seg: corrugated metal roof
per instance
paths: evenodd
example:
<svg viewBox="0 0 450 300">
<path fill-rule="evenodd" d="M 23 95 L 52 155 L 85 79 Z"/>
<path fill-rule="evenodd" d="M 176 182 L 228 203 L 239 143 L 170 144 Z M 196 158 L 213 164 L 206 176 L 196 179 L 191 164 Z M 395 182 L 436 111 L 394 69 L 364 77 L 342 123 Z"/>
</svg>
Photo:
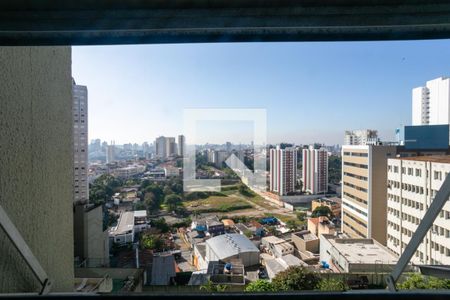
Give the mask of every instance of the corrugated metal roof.
<svg viewBox="0 0 450 300">
<path fill-rule="evenodd" d="M 207 240 L 206 243 L 217 256 L 221 260 L 226 258 L 232 256 L 236 255 L 240 253 L 251 252 L 259 252 L 258 248 L 245 236 L 240 234 L 223 234 L 225 235 L 220 235 Z"/>
<path fill-rule="evenodd" d="M 171 278 L 176 276 L 176 272 L 175 267 L 176 266 L 174 258 L 171 254 L 167 254 L 169 255 L 153 256 L 153 260 L 151 278 L 151 285 L 168 285 Z"/>
</svg>

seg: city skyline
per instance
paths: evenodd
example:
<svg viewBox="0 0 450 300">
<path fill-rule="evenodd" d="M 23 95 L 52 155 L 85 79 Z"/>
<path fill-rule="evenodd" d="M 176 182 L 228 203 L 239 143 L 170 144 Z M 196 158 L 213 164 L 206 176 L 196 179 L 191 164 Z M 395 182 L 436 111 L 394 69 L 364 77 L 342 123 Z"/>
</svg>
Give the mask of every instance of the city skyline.
<svg viewBox="0 0 450 300">
<path fill-rule="evenodd" d="M 132 142 L 140 144 L 145 141 L 151 141 L 159 135 L 176 136 L 183 133 L 182 118 L 183 108 L 267 108 L 268 130 L 268 142 L 273 144 L 284 142 L 307 144 L 318 142 L 329 144 L 342 144 L 345 130 L 372 128 L 378 130 L 381 140 L 395 140 L 395 127 L 411 124 L 411 94 L 413 88 L 421 86 L 427 81 L 450 73 L 446 67 L 450 62 L 450 58 L 445 55 L 450 49 L 450 40 L 433 41 L 318 43 L 269 43 L 157 45 L 74 47 L 72 69 L 75 80 L 88 88 L 90 100 L 89 139 L 115 140 L 117 144 Z M 216 131 L 216 140 L 208 136 L 203 142 L 215 143 L 222 141 L 249 143 L 245 138 L 246 126 L 242 124 L 233 131 L 230 126 Z"/>
</svg>

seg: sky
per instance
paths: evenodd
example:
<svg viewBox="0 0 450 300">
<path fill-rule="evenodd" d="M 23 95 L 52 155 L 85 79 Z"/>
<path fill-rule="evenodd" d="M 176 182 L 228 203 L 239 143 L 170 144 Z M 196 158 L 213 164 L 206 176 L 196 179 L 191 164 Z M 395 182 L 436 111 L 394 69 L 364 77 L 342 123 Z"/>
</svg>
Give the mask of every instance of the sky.
<svg viewBox="0 0 450 300">
<path fill-rule="evenodd" d="M 288 142 L 297 144 L 324 143 L 328 145 L 343 144 L 344 130 L 361 129 L 377 129 L 382 140 L 394 141 L 396 127 L 411 124 L 411 89 L 425 85 L 426 81 L 442 76 L 450 76 L 450 40 L 428 40 L 424 41 L 358 42 L 240 43 L 145 45 L 87 46 L 72 47 L 72 73 L 77 84 L 88 86 L 89 120 L 89 139 L 99 138 L 108 142 L 114 140 L 116 144 L 152 142 L 158 136 L 176 136 L 183 133 L 183 109 L 203 108 L 266 109 L 268 143 Z M 240 122 L 202 121 L 197 124 L 197 143 L 250 143 L 254 133 L 250 115 L 249 119 Z"/>
</svg>

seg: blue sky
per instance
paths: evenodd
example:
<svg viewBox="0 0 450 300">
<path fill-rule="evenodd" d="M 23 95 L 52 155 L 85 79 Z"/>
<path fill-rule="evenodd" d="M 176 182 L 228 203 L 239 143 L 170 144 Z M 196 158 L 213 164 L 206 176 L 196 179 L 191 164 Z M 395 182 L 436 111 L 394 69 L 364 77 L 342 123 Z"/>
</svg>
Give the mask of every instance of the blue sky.
<svg viewBox="0 0 450 300">
<path fill-rule="evenodd" d="M 430 41 L 297 43 L 242 43 L 149 45 L 72 47 L 72 72 L 77 84 L 88 85 L 89 97 L 89 137 L 120 143 L 153 141 L 157 135 L 175 136 L 183 131 L 183 108 L 266 108 L 268 123 L 267 130 L 269 143 L 290 142 L 301 144 L 319 142 L 330 144 L 342 144 L 345 129 L 377 129 L 384 140 L 393 140 L 395 127 L 411 123 L 411 89 L 439 76 L 450 76 L 450 40 Z M 200 132 L 205 137 L 201 142 L 220 143 L 227 141 L 249 143 L 252 133 L 248 121 L 228 126 L 222 122 L 212 123 Z"/>
</svg>

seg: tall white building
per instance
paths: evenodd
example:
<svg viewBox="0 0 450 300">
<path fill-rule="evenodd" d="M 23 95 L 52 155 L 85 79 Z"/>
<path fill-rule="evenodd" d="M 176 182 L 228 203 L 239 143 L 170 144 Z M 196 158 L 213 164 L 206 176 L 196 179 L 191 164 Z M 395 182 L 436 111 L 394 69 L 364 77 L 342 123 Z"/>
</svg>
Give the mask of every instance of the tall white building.
<svg viewBox="0 0 450 300">
<path fill-rule="evenodd" d="M 345 145 L 375 145 L 379 141 L 378 136 L 377 130 L 376 130 L 364 129 L 366 130 L 361 130 L 345 131 L 344 144 Z"/>
<path fill-rule="evenodd" d="M 88 103 L 87 105 L 88 97 L 87 86 L 77 85 L 73 79 L 73 107 L 74 137 L 74 203 L 87 203 L 89 199 L 89 188 L 87 175 L 88 167 Z"/>
<path fill-rule="evenodd" d="M 412 125 L 429 125 L 450 124 L 450 78 L 440 77 L 426 82 L 425 87 L 417 87 L 412 90 Z"/>
<path fill-rule="evenodd" d="M 179 157 L 180 156 L 184 156 L 185 150 L 185 136 L 183 135 L 179 135 L 178 138 L 178 146 L 177 148 Z"/>
<path fill-rule="evenodd" d="M 295 192 L 295 187 L 297 171 L 297 151 L 295 148 L 291 148 L 281 149 L 278 145 L 276 149 L 270 149 L 270 191 L 277 193 L 280 195 L 285 195 L 291 192 Z"/>
<path fill-rule="evenodd" d="M 450 156 L 418 156 L 406 158 L 388 159 L 388 182 L 387 197 L 388 201 L 387 212 L 387 247 L 400 256 L 413 235 L 450 170 Z M 412 262 L 418 264 L 439 264 L 450 265 L 450 201 L 447 201 L 442 210 L 413 257 Z"/>
<path fill-rule="evenodd" d="M 302 149 L 302 174 L 303 190 L 312 194 L 325 193 L 328 191 L 328 152 L 325 148 L 315 149 L 313 145 L 306 149 Z"/>
</svg>

